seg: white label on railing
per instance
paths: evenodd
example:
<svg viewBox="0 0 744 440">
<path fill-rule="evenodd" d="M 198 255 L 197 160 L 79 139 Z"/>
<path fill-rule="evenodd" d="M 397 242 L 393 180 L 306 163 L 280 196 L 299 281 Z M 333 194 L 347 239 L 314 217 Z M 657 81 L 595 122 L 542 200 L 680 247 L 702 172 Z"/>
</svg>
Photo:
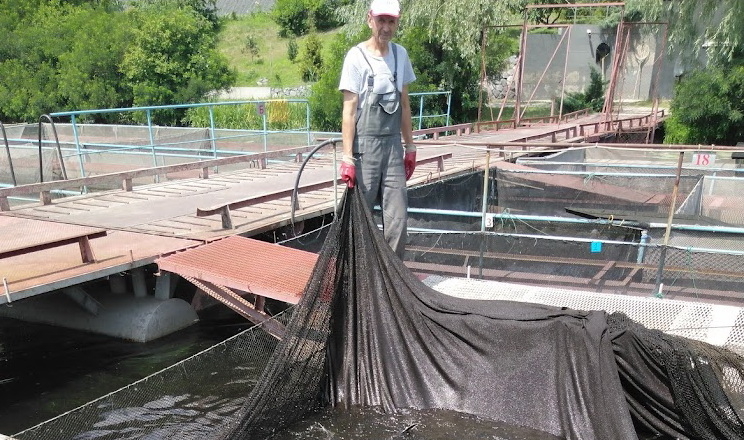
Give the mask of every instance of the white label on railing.
<svg viewBox="0 0 744 440">
<path fill-rule="evenodd" d="M 716 154 L 708 152 L 706 153 L 698 152 L 700 153 L 693 153 L 692 158 L 692 165 L 699 166 L 712 166 L 715 164 Z"/>
</svg>

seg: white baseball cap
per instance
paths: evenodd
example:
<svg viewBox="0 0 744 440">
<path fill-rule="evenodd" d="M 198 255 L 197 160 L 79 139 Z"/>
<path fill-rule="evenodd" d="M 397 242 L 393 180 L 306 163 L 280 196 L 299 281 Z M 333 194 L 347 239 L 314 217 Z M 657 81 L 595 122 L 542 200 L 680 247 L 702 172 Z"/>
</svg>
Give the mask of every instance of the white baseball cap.
<svg viewBox="0 0 744 440">
<path fill-rule="evenodd" d="M 370 7 L 370 14 L 374 16 L 391 16 L 396 18 L 400 16 L 400 5 L 398 0 L 372 0 Z"/>
</svg>

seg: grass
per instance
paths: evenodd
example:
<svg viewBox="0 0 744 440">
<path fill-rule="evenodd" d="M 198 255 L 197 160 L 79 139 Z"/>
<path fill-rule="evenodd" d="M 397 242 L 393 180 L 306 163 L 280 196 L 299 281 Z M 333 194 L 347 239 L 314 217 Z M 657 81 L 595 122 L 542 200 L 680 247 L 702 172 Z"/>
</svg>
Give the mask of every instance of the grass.
<svg viewBox="0 0 744 440">
<path fill-rule="evenodd" d="M 305 84 L 302 78 L 298 61 L 302 54 L 307 36 L 297 38 L 298 56 L 295 62 L 290 61 L 288 54 L 288 48 L 289 38 L 279 37 L 279 26 L 273 21 L 268 13 L 263 12 L 244 15 L 227 19 L 219 35 L 218 50 L 226 56 L 231 67 L 235 69 L 238 74 L 235 86 L 242 87 L 254 87 L 259 86 L 258 81 L 264 77 L 267 81 L 266 86 L 275 87 L 291 87 Z M 339 30 L 334 30 L 317 34 L 324 48 Z M 252 37 L 258 46 L 258 54 L 254 57 L 247 48 L 245 43 Z"/>
</svg>

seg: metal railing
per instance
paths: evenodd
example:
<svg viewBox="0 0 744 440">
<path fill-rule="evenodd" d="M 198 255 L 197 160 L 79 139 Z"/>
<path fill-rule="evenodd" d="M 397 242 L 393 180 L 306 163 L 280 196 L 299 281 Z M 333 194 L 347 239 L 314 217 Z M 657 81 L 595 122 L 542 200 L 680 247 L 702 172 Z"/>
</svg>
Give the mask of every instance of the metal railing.
<svg viewBox="0 0 744 440">
<path fill-rule="evenodd" d="M 409 93 L 412 103 L 415 98 L 418 98 L 418 115 L 412 115 L 412 119 L 417 120 L 417 129 L 421 131 L 424 119 L 438 118 L 445 117 L 445 126 L 448 126 L 450 122 L 451 100 L 452 91 L 444 91 L 442 92 L 423 92 Z M 435 97 L 438 96 L 446 96 L 446 112 L 439 114 L 424 114 L 424 100 L 428 97 Z"/>
</svg>

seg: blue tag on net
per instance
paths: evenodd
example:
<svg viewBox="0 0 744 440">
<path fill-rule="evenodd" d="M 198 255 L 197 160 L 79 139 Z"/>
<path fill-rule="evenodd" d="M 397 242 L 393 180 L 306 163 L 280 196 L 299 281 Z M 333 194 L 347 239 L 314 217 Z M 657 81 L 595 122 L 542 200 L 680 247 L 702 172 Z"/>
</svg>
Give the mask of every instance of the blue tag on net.
<svg viewBox="0 0 744 440">
<path fill-rule="evenodd" d="M 594 253 L 598 253 L 602 251 L 602 242 L 594 241 L 596 242 L 591 242 L 590 249 L 591 252 Z"/>
</svg>

